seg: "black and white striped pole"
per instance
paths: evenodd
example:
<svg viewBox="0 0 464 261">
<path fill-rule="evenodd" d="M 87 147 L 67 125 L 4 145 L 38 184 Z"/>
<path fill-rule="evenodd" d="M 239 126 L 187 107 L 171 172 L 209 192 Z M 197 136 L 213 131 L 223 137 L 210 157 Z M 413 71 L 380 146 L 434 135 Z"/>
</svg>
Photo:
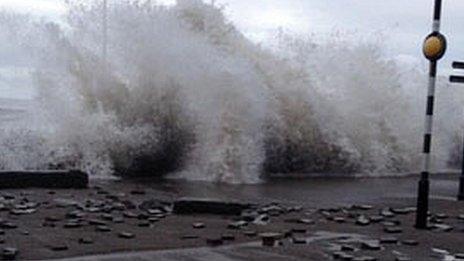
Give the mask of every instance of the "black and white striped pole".
<svg viewBox="0 0 464 261">
<path fill-rule="evenodd" d="M 427 226 L 429 195 L 429 175 L 431 167 L 431 155 L 432 133 L 433 121 L 434 99 L 436 83 L 437 68 L 438 60 L 442 58 L 446 50 L 446 39 L 440 32 L 440 25 L 442 0 L 435 0 L 433 27 L 433 32 L 427 36 L 424 42 L 423 49 L 424 55 L 430 62 L 430 67 L 428 89 L 426 114 L 424 140 L 423 146 L 424 160 L 424 169 L 421 175 L 418 187 L 417 210 L 415 227 L 419 229 L 426 229 Z"/>
<path fill-rule="evenodd" d="M 462 170 L 461 175 L 459 181 L 459 188 L 458 195 L 457 197 L 458 201 L 464 201 L 464 149 L 463 151 L 463 155 Z M 450 82 L 455 83 L 464 83 L 464 76 L 459 76 L 453 75 L 451 76 L 450 77 Z M 464 62 L 453 62 L 452 66 L 454 70 L 455 69 L 459 69 L 464 70 Z"/>
</svg>

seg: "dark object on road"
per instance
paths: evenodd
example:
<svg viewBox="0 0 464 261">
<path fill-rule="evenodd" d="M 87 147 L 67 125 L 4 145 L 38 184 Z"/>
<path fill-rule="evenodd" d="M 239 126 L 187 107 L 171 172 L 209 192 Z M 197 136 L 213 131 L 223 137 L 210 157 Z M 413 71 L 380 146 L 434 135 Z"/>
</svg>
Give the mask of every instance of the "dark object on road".
<svg viewBox="0 0 464 261">
<path fill-rule="evenodd" d="M 228 215 L 241 215 L 242 211 L 251 207 L 251 204 L 245 204 L 234 202 L 227 202 L 209 199 L 194 199 L 184 198 L 178 200 L 174 202 L 173 212 L 176 214 L 205 214 Z"/>
<path fill-rule="evenodd" d="M 223 239 L 221 238 L 210 238 L 206 239 L 206 241 L 207 245 L 212 246 L 214 247 L 219 246 L 223 244 Z"/>
<path fill-rule="evenodd" d="M 2 259 L 5 260 L 15 260 L 18 254 L 18 249 L 10 247 L 4 247 L 2 253 Z"/>
<path fill-rule="evenodd" d="M 128 232 L 120 232 L 119 234 L 118 232 L 118 237 L 125 239 L 130 239 L 135 238 L 135 234 Z"/>
<path fill-rule="evenodd" d="M 89 180 L 88 174 L 78 170 L 71 170 L 69 171 L 6 171 L 0 172 L 0 189 L 21 188 L 28 188 L 32 187 L 41 188 L 87 188 Z"/>
<path fill-rule="evenodd" d="M 50 246 L 50 249 L 53 251 L 64 251 L 68 250 L 68 246 L 67 245 L 58 243 L 58 244 Z"/>
<path fill-rule="evenodd" d="M 372 240 L 368 241 L 365 241 L 361 243 L 361 245 L 362 249 L 369 250 L 379 250 L 381 249 L 380 242 L 376 240 Z"/>
<path fill-rule="evenodd" d="M 81 244 L 93 244 L 94 242 L 92 238 L 88 237 L 82 237 L 84 238 L 79 238 L 78 243 Z"/>
<path fill-rule="evenodd" d="M 262 240 L 262 245 L 265 246 L 272 247 L 275 245 L 276 241 L 284 237 L 283 236 L 283 235 L 279 233 L 261 233 L 260 236 Z"/>
</svg>

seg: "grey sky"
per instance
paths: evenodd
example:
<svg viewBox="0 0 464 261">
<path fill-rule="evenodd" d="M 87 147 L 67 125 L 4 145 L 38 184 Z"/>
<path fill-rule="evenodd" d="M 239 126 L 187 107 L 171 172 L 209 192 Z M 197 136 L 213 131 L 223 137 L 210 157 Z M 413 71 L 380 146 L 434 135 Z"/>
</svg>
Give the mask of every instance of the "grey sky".
<svg viewBox="0 0 464 261">
<path fill-rule="evenodd" d="M 353 38 L 362 37 L 371 38 L 380 34 L 384 36 L 389 55 L 403 59 L 409 59 L 422 61 L 421 46 L 423 40 L 430 31 L 433 5 L 433 0 L 284 0 L 255 0 L 251 1 L 241 0 L 220 0 L 220 2 L 227 2 L 227 10 L 231 17 L 239 26 L 242 30 L 258 39 L 262 38 L 266 31 L 281 24 L 284 28 L 300 33 L 307 33 L 312 32 L 322 36 L 330 34 L 335 30 L 344 31 L 348 34 L 353 33 Z M 447 35 L 449 44 L 448 53 L 443 62 L 446 68 L 452 59 L 464 59 L 464 1 L 458 0 L 444 1 L 442 32 Z"/>
<path fill-rule="evenodd" d="M 381 34 L 385 40 L 388 56 L 414 62 L 424 63 L 421 53 L 421 44 L 423 39 L 430 31 L 433 0 L 215 0 L 216 3 L 225 5 L 226 12 L 230 18 L 244 33 L 255 41 L 262 42 L 269 36 L 272 31 L 280 27 L 286 30 L 301 34 L 313 33 L 322 37 L 329 35 L 335 31 L 341 31 L 347 36 L 353 35 L 353 41 L 359 37 L 368 38 L 373 38 Z M 464 5 L 464 0 L 445 0 L 443 11 L 443 33 L 447 35 L 449 43 L 448 52 L 443 62 L 446 68 L 453 59 L 464 59 Z M 66 11 L 61 0 L 0 0 L 0 6 L 24 12 L 31 12 L 56 17 Z M 158 0 L 158 2 L 172 3 L 176 0 Z"/>
</svg>

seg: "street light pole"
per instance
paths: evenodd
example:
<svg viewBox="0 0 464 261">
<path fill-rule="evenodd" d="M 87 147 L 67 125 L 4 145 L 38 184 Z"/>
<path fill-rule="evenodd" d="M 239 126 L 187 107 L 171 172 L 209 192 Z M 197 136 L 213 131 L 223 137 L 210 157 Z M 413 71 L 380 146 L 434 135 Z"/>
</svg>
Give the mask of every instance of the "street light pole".
<svg viewBox="0 0 464 261">
<path fill-rule="evenodd" d="M 438 60 L 443 57 L 446 50 L 446 39 L 440 32 L 441 9 L 442 5 L 442 0 L 435 0 L 433 25 L 432 29 L 432 33 L 428 35 L 424 42 L 423 51 L 426 58 L 430 60 L 429 76 L 427 100 L 424 139 L 423 143 L 424 163 L 424 169 L 421 175 L 418 187 L 417 209 L 416 216 L 416 222 L 415 227 L 419 229 L 423 229 L 427 228 L 427 223 L 429 199 L 429 176 L 431 165 L 431 151 L 433 119 L 434 101 L 436 82 Z"/>
<path fill-rule="evenodd" d="M 459 181 L 459 188 L 458 195 L 457 197 L 458 201 L 464 201 L 464 148 L 463 150 L 462 166 L 461 175 Z M 450 78 L 450 82 L 455 83 L 460 83 L 460 84 L 464 83 L 464 76 L 455 75 L 451 75 Z M 460 62 L 456 61 L 452 63 L 452 68 L 455 69 L 464 70 L 464 62 Z"/>
</svg>

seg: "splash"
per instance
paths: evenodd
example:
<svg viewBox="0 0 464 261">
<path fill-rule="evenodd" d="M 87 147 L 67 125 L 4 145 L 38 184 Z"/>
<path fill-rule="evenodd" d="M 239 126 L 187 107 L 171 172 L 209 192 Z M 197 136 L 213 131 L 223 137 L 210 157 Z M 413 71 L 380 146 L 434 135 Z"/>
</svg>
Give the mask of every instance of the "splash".
<svg viewBox="0 0 464 261">
<path fill-rule="evenodd" d="M 257 183 L 269 173 L 319 172 L 360 173 L 379 175 L 416 170 L 420 162 L 419 154 L 425 92 L 421 71 L 414 69 L 407 71 L 399 64 L 385 59 L 380 44 L 366 42 L 353 45 L 339 38 L 324 44 L 316 44 L 315 40 L 283 34 L 277 34 L 276 47 L 271 50 L 251 42 L 226 19 L 221 8 L 198 0 L 179 0 L 177 4 L 167 7 L 146 1 L 118 2 L 108 8 L 108 56 L 103 60 L 101 53 L 102 40 L 101 5 L 76 2 L 69 3 L 66 23 L 55 23 L 35 20 L 27 16 L 2 13 L 2 41 L 8 41 L 25 67 L 31 68 L 28 75 L 37 93 L 25 117 L 0 129 L 0 147 L 0 165 L 1 169 L 81 168 L 97 176 L 130 175 L 158 176 L 175 172 L 180 178 L 235 183 Z M 438 123 L 435 161 L 438 168 L 447 167 L 456 153 L 455 139 L 459 132 L 462 112 L 457 106 L 463 97 L 443 90 L 441 99 L 449 102 L 439 104 L 439 111 L 444 115 Z"/>
</svg>

